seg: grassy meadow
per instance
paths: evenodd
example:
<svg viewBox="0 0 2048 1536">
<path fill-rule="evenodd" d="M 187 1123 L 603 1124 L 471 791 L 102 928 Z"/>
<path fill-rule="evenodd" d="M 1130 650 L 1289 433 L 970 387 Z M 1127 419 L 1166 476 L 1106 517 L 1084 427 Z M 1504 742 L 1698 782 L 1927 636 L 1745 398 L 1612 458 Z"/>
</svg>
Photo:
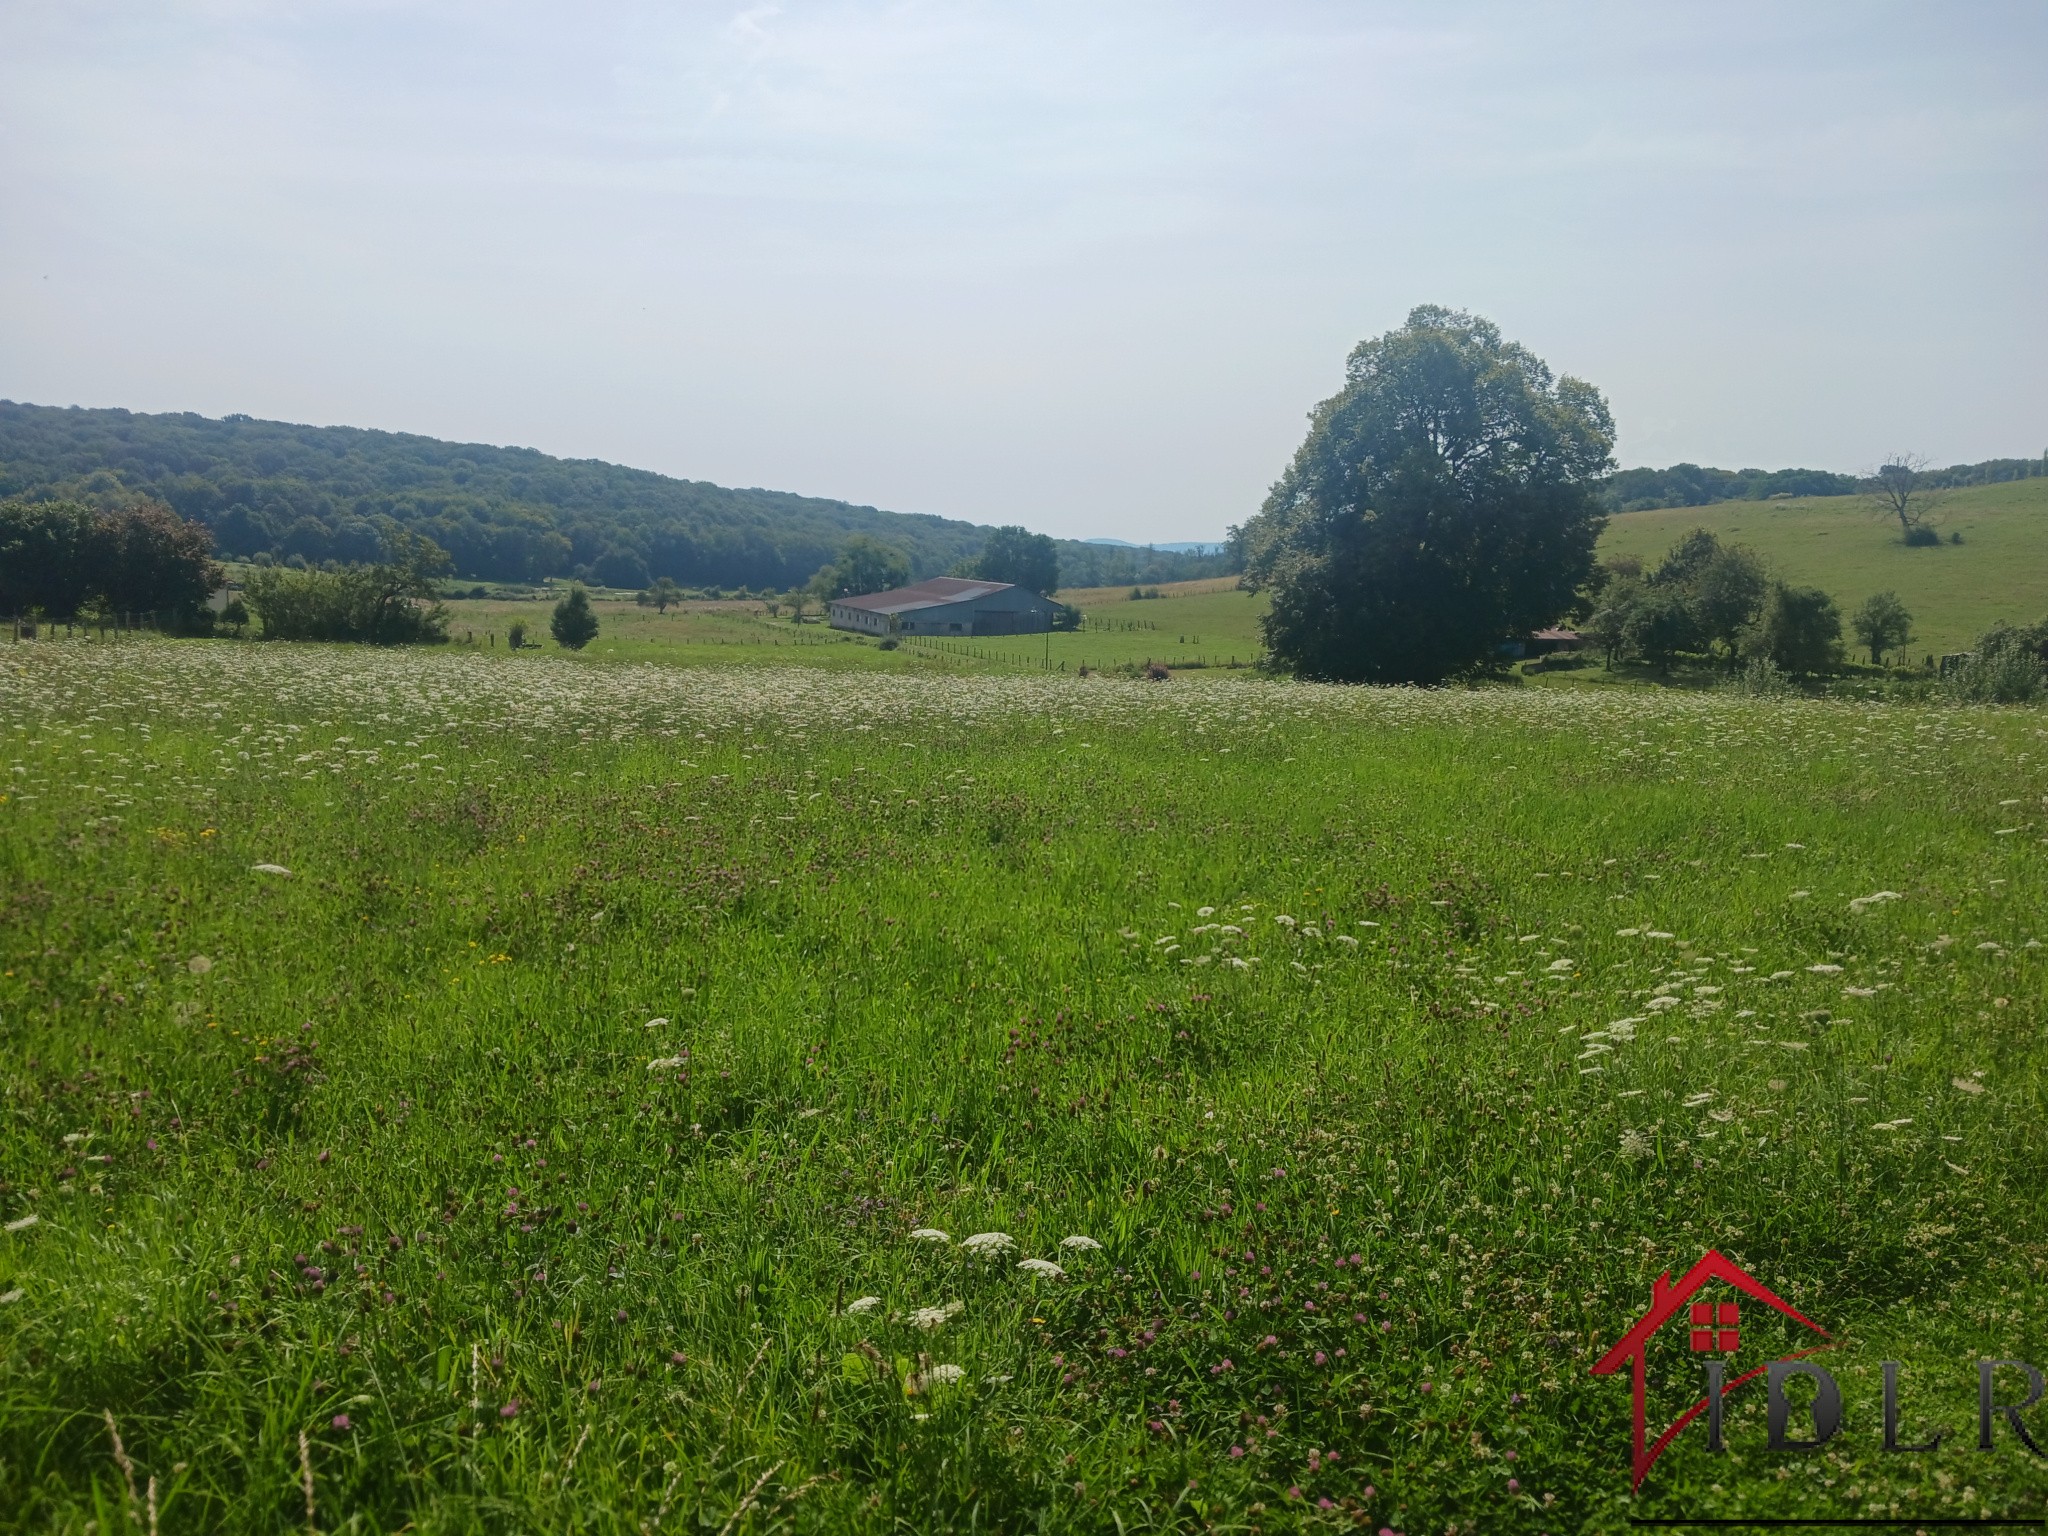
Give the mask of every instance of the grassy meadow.
<svg viewBox="0 0 2048 1536">
<path fill-rule="evenodd" d="M 1961 533 L 1963 544 L 1912 548 L 1859 497 L 1806 498 L 1624 513 L 1611 517 L 1598 549 L 1603 558 L 1630 554 L 1652 565 L 1684 535 L 1698 526 L 1759 551 L 1782 580 L 1820 587 L 1835 597 L 1845 617 L 1876 591 L 1896 590 L 1914 616 L 1916 639 L 1906 650 L 1913 661 L 1966 649 L 1997 620 L 2031 624 L 2048 614 L 2048 478 L 1968 488 L 1947 494 L 1936 519 L 1941 534 Z"/>
<path fill-rule="evenodd" d="M 2042 713 L 1603 689 L 1329 690 L 1246 678 L 1202 686 L 974 672 L 865 648 L 846 666 L 657 664 L 146 639 L 0 649 L 0 1530 L 119 1531 L 1624 1531 L 1632 1517 L 2041 1517 L 2048 1469 L 1997 1423 L 1994 1451 L 1976 1450 L 1976 1359 L 2048 1361 L 2048 720 Z M 1588 1367 L 1647 1306 L 1659 1273 L 1719 1247 L 1827 1330 L 1847 1429 L 1814 1454 L 1765 1451 L 1760 1386 L 1729 1397 L 1728 1454 L 1683 1436 L 1631 1497 L 1627 1380 Z M 1657 1424 L 1701 1390 L 1682 1337 L 1654 1362 Z M 1936 1451 L 1883 1453 L 1879 1362 L 1903 1362 L 1904 1437 Z M 1734 1374 L 1801 1344 L 1746 1301 Z"/>
<path fill-rule="evenodd" d="M 773 615 L 760 601 L 691 599 L 660 612 L 617 593 L 592 595 L 601 633 L 582 655 L 592 659 L 690 665 L 781 664 L 904 673 L 1103 670 L 1158 661 L 1176 668 L 1249 668 L 1264 649 L 1256 625 L 1266 599 L 1239 591 L 1235 576 L 1143 588 L 1160 595 L 1132 601 L 1129 587 L 1064 590 L 1059 599 L 1083 611 L 1082 628 L 1053 634 L 959 639 L 905 636 L 894 651 L 883 651 L 873 638 L 830 630 L 814 610 L 798 625 L 785 607 Z M 525 622 L 529 647 L 554 652 L 547 624 L 556 593 L 542 597 L 450 599 L 450 638 L 464 647 L 503 651 L 512 622 Z"/>
</svg>

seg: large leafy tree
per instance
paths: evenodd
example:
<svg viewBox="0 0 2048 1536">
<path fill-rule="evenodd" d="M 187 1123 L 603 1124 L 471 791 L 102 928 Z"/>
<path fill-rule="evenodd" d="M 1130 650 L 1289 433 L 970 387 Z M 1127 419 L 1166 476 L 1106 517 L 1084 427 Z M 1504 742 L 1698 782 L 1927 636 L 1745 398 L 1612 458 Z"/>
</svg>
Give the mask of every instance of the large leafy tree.
<svg viewBox="0 0 2048 1536">
<path fill-rule="evenodd" d="M 1480 667 L 1506 642 L 1563 615 L 1590 572 L 1600 527 L 1599 480 L 1611 466 L 1613 423 L 1599 391 L 1575 378 L 1554 379 L 1546 364 L 1481 318 L 1430 305 L 1412 311 L 1404 327 L 1358 345 L 1348 360 L 1346 386 L 1311 412 L 1311 431 L 1264 505 L 1243 531 L 1248 581 L 1273 595 L 1263 632 L 1274 663 L 1301 676 L 1340 681 L 1436 683 Z"/>
<path fill-rule="evenodd" d="M 821 569 L 813 579 L 811 588 L 821 601 L 889 590 L 907 584 L 910 578 L 908 559 L 900 550 L 863 535 L 855 535 L 843 548 L 836 562 Z"/>
<path fill-rule="evenodd" d="M 0 503 L 0 613 L 21 614 L 39 611 L 52 618 L 68 619 L 104 585 L 101 580 L 104 546 L 100 536 L 100 521 L 92 509 L 77 502 L 8 500 Z"/>
<path fill-rule="evenodd" d="M 42 611 L 52 618 L 70 618 L 85 606 L 98 605 L 123 613 L 155 613 L 161 622 L 179 622 L 193 617 L 224 578 L 211 556 L 212 536 L 204 524 L 184 519 L 162 503 L 141 503 L 102 513 L 77 502 L 0 502 L 0 612 Z"/>
<path fill-rule="evenodd" d="M 1839 610 L 1832 597 L 1821 589 L 1772 582 L 1759 616 L 1744 638 L 1744 651 L 1753 659 L 1768 660 L 1788 673 L 1816 673 L 1830 670 L 1840 659 L 1842 625 Z"/>
<path fill-rule="evenodd" d="M 1033 533 L 1020 526 L 1004 526 L 993 530 L 977 561 L 971 566 L 971 574 L 983 580 L 1007 582 L 1049 597 L 1059 586 L 1059 561 L 1056 546 L 1049 536 Z"/>
<path fill-rule="evenodd" d="M 102 550 L 102 600 L 116 612 L 196 613 L 224 579 L 222 570 L 212 559 L 213 536 L 204 524 L 184 519 L 162 503 L 148 503 L 119 510 L 102 520 L 99 533 Z"/>
</svg>

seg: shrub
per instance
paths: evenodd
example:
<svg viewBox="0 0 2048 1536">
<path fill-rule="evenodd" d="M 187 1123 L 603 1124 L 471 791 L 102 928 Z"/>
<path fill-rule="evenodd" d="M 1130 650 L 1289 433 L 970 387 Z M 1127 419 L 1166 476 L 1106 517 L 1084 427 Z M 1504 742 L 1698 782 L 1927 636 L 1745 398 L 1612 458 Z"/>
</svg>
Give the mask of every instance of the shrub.
<svg viewBox="0 0 2048 1536">
<path fill-rule="evenodd" d="M 428 539 L 400 531 L 393 533 L 384 562 L 300 569 L 274 567 L 253 571 L 245 585 L 246 603 L 261 621 L 265 639 L 358 642 L 378 644 L 435 643 L 446 641 L 447 610 L 437 599 L 436 578 L 446 570 L 450 557 Z"/>
<path fill-rule="evenodd" d="M 1929 547 L 1938 546 L 1943 542 L 1937 529 L 1924 525 L 1916 525 L 1907 529 L 1902 536 L 1902 543 L 1909 547 Z"/>
<path fill-rule="evenodd" d="M 599 630 L 599 623 L 591 608 L 587 591 L 581 584 L 575 584 L 554 608 L 550 623 L 551 632 L 558 644 L 567 649 L 579 650 L 595 638 Z"/>
<path fill-rule="evenodd" d="M 1791 696 L 1799 691 L 1791 678 L 1768 657 L 1760 657 L 1750 661 L 1723 685 L 1729 691 L 1746 697 L 1765 698 Z"/>
<path fill-rule="evenodd" d="M 509 626 L 508 635 L 508 646 L 515 651 L 526 645 L 527 625 L 522 619 L 514 622 Z"/>
<path fill-rule="evenodd" d="M 2048 688 L 2048 678 L 2039 659 L 2026 650 L 2015 647 L 1973 657 L 1942 680 L 1941 692 L 1954 703 L 2026 703 L 2040 699 Z"/>
</svg>

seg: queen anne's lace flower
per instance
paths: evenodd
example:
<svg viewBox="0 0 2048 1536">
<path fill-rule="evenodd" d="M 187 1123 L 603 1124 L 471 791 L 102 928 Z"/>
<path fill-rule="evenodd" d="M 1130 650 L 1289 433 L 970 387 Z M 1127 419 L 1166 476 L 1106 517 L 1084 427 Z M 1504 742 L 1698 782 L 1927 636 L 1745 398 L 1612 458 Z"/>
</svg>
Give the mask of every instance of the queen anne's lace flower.
<svg viewBox="0 0 2048 1536">
<path fill-rule="evenodd" d="M 1065 1273 L 1061 1266 L 1052 1261 L 1038 1258 L 1027 1258 L 1018 1262 L 1017 1268 L 1026 1272 L 1052 1279 L 1063 1278 Z"/>
<path fill-rule="evenodd" d="M 880 1297 L 870 1295 L 861 1297 L 847 1304 L 844 1310 L 849 1315 L 864 1315 L 880 1308 L 882 1301 Z"/>
<path fill-rule="evenodd" d="M 918 1328 L 928 1331 L 937 1329 L 966 1310 L 964 1302 L 956 1300 L 943 1305 L 917 1309 L 910 1316 L 910 1321 Z"/>
<path fill-rule="evenodd" d="M 1062 1249 L 1095 1251 L 1100 1249 L 1102 1245 L 1091 1237 L 1075 1234 L 1063 1238 L 1059 1245 Z"/>
<path fill-rule="evenodd" d="M 1014 1249 L 1016 1243 L 1010 1235 L 1000 1232 L 986 1232 L 972 1235 L 963 1241 L 962 1246 L 965 1250 L 976 1257 L 991 1258 Z"/>
<path fill-rule="evenodd" d="M 289 868 L 273 863 L 259 863 L 251 866 L 252 872 L 284 877 L 290 877 L 292 872 Z"/>
<path fill-rule="evenodd" d="M 945 1244 L 951 1241 L 949 1235 L 942 1230 L 929 1228 L 919 1228 L 910 1232 L 909 1237 L 915 1241 L 935 1242 Z"/>
</svg>

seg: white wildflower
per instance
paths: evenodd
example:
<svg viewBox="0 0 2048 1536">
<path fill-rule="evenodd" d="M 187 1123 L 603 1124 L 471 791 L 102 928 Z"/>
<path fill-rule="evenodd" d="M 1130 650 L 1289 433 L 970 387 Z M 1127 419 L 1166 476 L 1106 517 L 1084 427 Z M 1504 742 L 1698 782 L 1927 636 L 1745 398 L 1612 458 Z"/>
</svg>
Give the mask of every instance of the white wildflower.
<svg viewBox="0 0 2048 1536">
<path fill-rule="evenodd" d="M 1888 1132 L 1902 1128 L 1913 1123 L 1911 1116 L 1886 1122 L 1880 1122 L 1872 1125 L 1871 1129 Z"/>
<path fill-rule="evenodd" d="M 1285 914 L 1279 914 L 1274 917 L 1273 921 L 1278 924 L 1291 928 L 1296 926 L 1296 919 L 1289 915 Z"/>
<path fill-rule="evenodd" d="M 657 1071 L 675 1069 L 683 1066 L 687 1058 L 682 1056 L 670 1056 L 652 1059 L 648 1062 L 648 1071 Z"/>
<path fill-rule="evenodd" d="M 1616 930 L 1616 937 L 1632 938 L 1641 935 L 1642 929 L 1633 927 Z"/>
<path fill-rule="evenodd" d="M 1075 1234 L 1062 1239 L 1059 1245 L 1062 1249 L 1094 1251 L 1099 1250 L 1102 1245 L 1091 1237 Z"/>
<path fill-rule="evenodd" d="M 946 1244 L 951 1242 L 949 1235 L 942 1230 L 929 1228 L 913 1229 L 909 1234 L 910 1240 Z"/>
<path fill-rule="evenodd" d="M 290 869 L 284 866 L 272 863 L 259 863 L 251 866 L 252 872 L 283 877 L 290 877 L 292 873 Z"/>
<path fill-rule="evenodd" d="M 964 1367 L 950 1362 L 929 1366 L 919 1374 L 919 1380 L 923 1387 L 954 1384 L 964 1379 L 966 1373 Z"/>
<path fill-rule="evenodd" d="M 963 1241 L 962 1246 L 967 1252 L 977 1257 L 991 1258 L 1014 1249 L 1015 1243 L 1013 1238 L 1003 1232 L 985 1232 L 972 1235 Z"/>
<path fill-rule="evenodd" d="M 5 1223 L 4 1230 L 10 1233 L 22 1231 L 37 1224 L 40 1217 L 35 1213 L 30 1213 Z"/>
<path fill-rule="evenodd" d="M 1952 1086 L 1959 1090 L 1973 1095 L 1983 1093 L 1986 1085 L 1975 1080 L 1958 1076 L 1952 1079 Z"/>
<path fill-rule="evenodd" d="M 1714 1100 L 1717 1096 L 1716 1091 L 1711 1089 L 1698 1092 L 1683 1101 L 1683 1107 L 1690 1109 L 1700 1107 Z"/>
<path fill-rule="evenodd" d="M 1882 890 L 1866 896 L 1853 899 L 1848 904 L 1851 913 L 1861 914 L 1871 907 L 1903 899 L 1902 893 L 1888 890 Z"/>
<path fill-rule="evenodd" d="M 1830 963 L 1817 963 L 1806 968 L 1808 972 L 1816 974 L 1839 974 L 1843 969 L 1842 965 Z"/>
<path fill-rule="evenodd" d="M 1060 1265 L 1052 1261 L 1038 1258 L 1027 1258 L 1018 1262 L 1018 1269 L 1034 1275 L 1052 1279 L 1064 1278 L 1065 1272 Z"/>
<path fill-rule="evenodd" d="M 864 1315 L 880 1308 L 882 1304 L 882 1298 L 870 1295 L 861 1297 L 847 1304 L 844 1310 L 849 1315 Z"/>
<path fill-rule="evenodd" d="M 667 1017 L 656 1017 L 647 1021 L 643 1027 L 649 1029 L 667 1026 L 670 1021 Z"/>
<path fill-rule="evenodd" d="M 214 963 L 208 956 L 201 954 L 194 954 L 186 963 L 186 967 L 191 974 L 198 975 L 208 974 L 214 967 Z"/>
<path fill-rule="evenodd" d="M 943 1305 L 917 1309 L 910 1316 L 910 1321 L 921 1330 L 930 1331 L 941 1327 L 965 1310 L 964 1303 L 956 1300 Z"/>
<path fill-rule="evenodd" d="M 1675 935 L 1671 932 L 1666 931 L 1646 930 L 1643 936 L 1651 939 L 1662 940 L 1674 939 Z"/>
<path fill-rule="evenodd" d="M 1553 973 L 1564 972 L 1572 970 L 1576 964 L 1574 960 L 1567 958 L 1561 958 L 1552 961 L 1546 969 Z"/>
<path fill-rule="evenodd" d="M 1212 906 L 1203 906 L 1197 909 L 1197 916 L 1205 919 L 1214 915 L 1216 908 Z"/>
<path fill-rule="evenodd" d="M 25 1293 L 22 1289 L 17 1287 L 0 1295 L 0 1305 L 11 1305 L 22 1300 Z"/>
</svg>

